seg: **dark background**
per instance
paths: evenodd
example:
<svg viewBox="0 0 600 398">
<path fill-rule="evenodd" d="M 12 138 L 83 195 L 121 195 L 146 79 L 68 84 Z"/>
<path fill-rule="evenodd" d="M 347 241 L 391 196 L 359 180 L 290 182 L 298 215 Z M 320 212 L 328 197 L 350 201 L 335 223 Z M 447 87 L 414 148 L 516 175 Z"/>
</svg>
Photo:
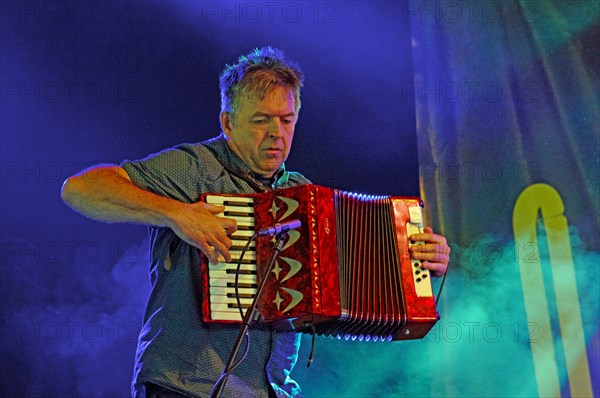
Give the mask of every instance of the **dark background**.
<svg viewBox="0 0 600 398">
<path fill-rule="evenodd" d="M 217 78 L 224 66 L 256 47 L 270 45 L 282 49 L 302 66 L 306 76 L 301 113 L 287 169 L 299 171 L 320 185 L 366 193 L 419 195 L 414 103 L 406 88 L 412 86 L 410 27 L 402 2 L 376 1 L 218 2 L 213 1 L 0 1 L 1 233 L 0 296 L 0 390 L 4 396 L 128 396 L 136 342 L 148 290 L 146 229 L 140 226 L 103 224 L 86 219 L 67 208 L 58 197 L 63 180 L 89 165 L 136 159 L 183 142 L 199 142 L 219 133 L 218 115 L 220 104 Z"/>
</svg>

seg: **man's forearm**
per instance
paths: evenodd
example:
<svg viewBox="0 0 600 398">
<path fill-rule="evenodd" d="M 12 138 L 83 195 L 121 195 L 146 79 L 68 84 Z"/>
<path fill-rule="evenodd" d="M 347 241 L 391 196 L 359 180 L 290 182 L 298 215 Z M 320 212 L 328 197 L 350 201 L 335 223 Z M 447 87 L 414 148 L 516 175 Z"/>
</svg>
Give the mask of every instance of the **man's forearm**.
<svg viewBox="0 0 600 398">
<path fill-rule="evenodd" d="M 160 226 L 170 226 L 174 213 L 182 203 L 146 191 L 134 185 L 124 170 L 118 166 L 96 166 L 66 180 L 62 189 L 61 196 L 64 202 L 77 211 L 93 219 L 108 222 L 129 222 Z"/>
</svg>

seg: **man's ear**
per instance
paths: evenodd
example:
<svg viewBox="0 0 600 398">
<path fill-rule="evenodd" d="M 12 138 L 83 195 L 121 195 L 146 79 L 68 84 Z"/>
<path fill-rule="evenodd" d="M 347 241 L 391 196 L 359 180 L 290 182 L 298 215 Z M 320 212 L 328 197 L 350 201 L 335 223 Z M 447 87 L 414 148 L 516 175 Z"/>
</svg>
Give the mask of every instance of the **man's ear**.
<svg viewBox="0 0 600 398">
<path fill-rule="evenodd" d="M 228 112 L 221 112 L 220 115 L 220 122 L 222 130 L 225 134 L 227 137 L 231 138 L 232 122 L 231 118 L 231 114 Z"/>
</svg>

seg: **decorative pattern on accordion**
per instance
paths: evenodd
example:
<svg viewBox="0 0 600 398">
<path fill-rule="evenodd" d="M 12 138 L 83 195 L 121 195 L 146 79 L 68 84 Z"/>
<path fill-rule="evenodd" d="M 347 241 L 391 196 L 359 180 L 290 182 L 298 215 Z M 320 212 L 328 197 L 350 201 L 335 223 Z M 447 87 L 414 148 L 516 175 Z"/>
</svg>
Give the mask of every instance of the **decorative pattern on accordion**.
<svg viewBox="0 0 600 398">
<path fill-rule="evenodd" d="M 333 189 L 312 185 L 305 185 L 297 187 L 285 189 L 285 197 L 280 190 L 258 195 L 255 199 L 255 224 L 258 229 L 274 225 L 276 223 L 296 219 L 301 220 L 301 228 L 289 232 L 290 238 L 277 260 L 273 274 L 265 286 L 266 298 L 259 303 L 259 309 L 265 320 L 277 320 L 308 315 L 331 317 L 340 315 L 339 300 L 339 287 L 336 267 L 325 267 L 329 264 L 337 264 L 336 235 L 334 209 L 331 202 Z M 257 269 L 266 269 L 271 258 L 274 238 L 264 237 L 257 241 Z"/>
</svg>

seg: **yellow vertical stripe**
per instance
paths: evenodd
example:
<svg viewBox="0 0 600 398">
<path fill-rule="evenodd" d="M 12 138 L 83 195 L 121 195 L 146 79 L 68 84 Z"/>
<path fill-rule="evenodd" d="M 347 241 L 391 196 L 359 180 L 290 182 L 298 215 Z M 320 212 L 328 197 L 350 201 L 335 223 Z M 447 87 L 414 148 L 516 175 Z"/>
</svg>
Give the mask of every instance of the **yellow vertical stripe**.
<svg viewBox="0 0 600 398">
<path fill-rule="evenodd" d="M 521 193 L 515 204 L 513 212 L 513 229 L 519 255 L 518 256 L 520 273 L 526 312 L 528 321 L 536 324 L 539 329 L 539 338 L 531 341 L 531 347 L 536 378 L 538 393 L 540 397 L 551 397 L 560 396 L 560 388 L 553 341 L 541 267 L 541 262 L 537 248 L 536 223 L 539 207 L 535 197 L 535 190 L 530 187 Z"/>
<path fill-rule="evenodd" d="M 564 215 L 564 204 L 558 192 L 552 187 L 546 184 L 534 184 L 524 190 L 516 201 L 513 213 L 513 227 L 515 239 L 521 252 L 519 256 L 519 266 L 528 321 L 537 323 L 540 330 L 540 337 L 538 341 L 531 344 L 539 396 L 560 396 L 560 387 L 547 303 L 538 250 L 539 246 L 536 231 L 536 221 L 541 210 L 547 236 L 556 302 L 558 312 L 561 335 L 572 397 L 592 397 L 592 389 L 582 324 L 567 221 Z M 534 252 L 524 257 L 523 249 L 533 244 Z"/>
</svg>

